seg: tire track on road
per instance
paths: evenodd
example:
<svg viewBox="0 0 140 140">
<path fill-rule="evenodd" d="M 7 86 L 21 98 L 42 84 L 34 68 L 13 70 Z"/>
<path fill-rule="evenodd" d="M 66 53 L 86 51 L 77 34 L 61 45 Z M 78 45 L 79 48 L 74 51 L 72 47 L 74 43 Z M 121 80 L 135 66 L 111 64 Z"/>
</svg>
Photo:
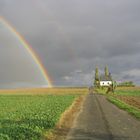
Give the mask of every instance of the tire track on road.
<svg viewBox="0 0 140 140">
<path fill-rule="evenodd" d="M 105 96 L 90 92 L 89 93 L 88 95 L 87 95 L 83 104 L 81 107 L 81 110 L 74 123 L 67 137 L 67 140 L 129 140 L 139 140 L 140 136 L 139 131 L 140 127 L 140 123 L 139 121 L 135 119 L 126 112 L 125 111 L 121 110 L 109 102 L 107 101 Z"/>
<path fill-rule="evenodd" d="M 99 108 L 102 115 L 102 118 L 104 122 L 105 127 L 109 137 L 109 140 L 113 140 L 113 135 L 110 129 L 109 123 L 106 117 L 100 102 L 98 99 L 98 98 L 95 93 L 94 96 L 98 105 Z M 97 95 L 100 96 L 102 95 Z"/>
</svg>

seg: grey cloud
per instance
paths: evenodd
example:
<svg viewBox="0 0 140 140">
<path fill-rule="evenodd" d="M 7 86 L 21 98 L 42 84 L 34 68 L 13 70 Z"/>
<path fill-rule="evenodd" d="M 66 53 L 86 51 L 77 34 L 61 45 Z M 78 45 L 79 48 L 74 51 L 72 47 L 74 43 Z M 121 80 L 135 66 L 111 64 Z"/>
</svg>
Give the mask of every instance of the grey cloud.
<svg viewBox="0 0 140 140">
<path fill-rule="evenodd" d="M 109 0 L 105 1 L 99 0 L 59 0 L 61 1 L 53 0 L 39 0 L 41 1 L 33 0 L 16 0 L 10 1 L 0 0 L 0 9 L 1 15 L 7 19 L 25 38 L 37 53 L 40 57 L 55 85 L 84 85 L 84 82 L 90 84 L 92 78 L 88 78 L 94 74 L 92 72 L 97 64 L 102 69 L 105 65 L 109 65 L 111 73 L 122 79 L 131 79 L 139 83 L 139 80 L 133 76 L 122 74 L 120 73 L 136 69 L 140 69 L 139 61 L 140 43 L 140 19 L 139 10 L 140 2 L 136 0 L 114 0 L 116 1 Z M 11 39 L 7 36 L 5 39 L 0 32 L 0 35 L 3 40 L 0 45 L 1 49 L 0 56 L 1 65 L 8 64 L 6 59 L 4 63 L 5 54 L 9 50 L 9 56 L 13 50 L 7 48 L 5 52 L 1 45 L 3 44 L 10 45 L 5 41 Z M 26 59 L 19 53 L 18 57 L 19 59 L 15 64 L 18 68 L 21 59 Z M 25 78 L 25 82 L 29 83 L 32 78 Z M 82 73 L 73 74 L 77 70 L 81 70 Z M 26 69 L 23 75 L 27 73 Z M 15 83 L 19 82 L 15 79 Z M 5 82 L 6 84 L 7 78 L 6 77 Z"/>
</svg>

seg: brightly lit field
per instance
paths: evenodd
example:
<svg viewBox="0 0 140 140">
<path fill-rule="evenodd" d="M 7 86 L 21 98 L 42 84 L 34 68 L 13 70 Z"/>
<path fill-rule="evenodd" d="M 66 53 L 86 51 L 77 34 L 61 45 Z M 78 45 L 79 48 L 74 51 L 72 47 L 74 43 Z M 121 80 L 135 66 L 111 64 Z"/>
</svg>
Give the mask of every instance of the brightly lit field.
<svg viewBox="0 0 140 140">
<path fill-rule="evenodd" d="M 85 88 L 81 89 L 71 88 L 63 88 L 55 89 L 57 88 L 53 89 L 40 89 L 34 90 L 36 89 L 24 90 L 13 90 L 10 94 L 10 91 L 5 91 L 5 93 L 1 91 L 0 98 L 0 140 L 38 140 L 43 138 L 46 133 L 47 132 L 54 128 L 57 123 L 59 120 L 63 112 L 70 107 L 74 100 L 82 94 L 86 94 L 87 89 Z"/>
<path fill-rule="evenodd" d="M 140 87 L 118 87 L 115 92 L 115 94 L 125 96 L 140 96 Z"/>
<path fill-rule="evenodd" d="M 61 88 L 39 88 L 25 89 L 21 89 L 5 90 L 0 90 L 0 94 L 4 95 L 7 94 L 13 95 L 14 94 L 19 95 L 23 94 L 22 95 L 28 94 L 32 95 L 33 93 L 33 95 L 37 94 L 41 95 L 39 94 L 48 94 L 52 95 L 53 94 L 57 95 L 66 94 L 66 95 L 68 94 L 72 95 L 71 94 L 77 95 L 76 94 L 80 95 L 78 94 L 87 94 L 88 92 L 88 88 L 84 87 L 81 88 L 77 87 L 79 88 L 68 87 L 65 87 Z"/>
</svg>

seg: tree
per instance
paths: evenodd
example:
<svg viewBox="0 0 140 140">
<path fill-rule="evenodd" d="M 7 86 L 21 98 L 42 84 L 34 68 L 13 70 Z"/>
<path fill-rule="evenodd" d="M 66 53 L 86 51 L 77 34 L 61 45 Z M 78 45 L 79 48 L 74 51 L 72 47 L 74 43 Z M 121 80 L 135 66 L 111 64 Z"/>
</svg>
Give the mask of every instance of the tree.
<svg viewBox="0 0 140 140">
<path fill-rule="evenodd" d="M 97 87 L 99 86 L 99 71 L 97 66 L 95 70 L 95 75 L 94 86 Z"/>
<path fill-rule="evenodd" d="M 107 66 L 105 66 L 105 76 L 108 77 L 109 75 L 109 71 Z"/>
<path fill-rule="evenodd" d="M 98 67 L 96 67 L 95 72 L 95 80 L 99 80 L 99 72 Z"/>
</svg>

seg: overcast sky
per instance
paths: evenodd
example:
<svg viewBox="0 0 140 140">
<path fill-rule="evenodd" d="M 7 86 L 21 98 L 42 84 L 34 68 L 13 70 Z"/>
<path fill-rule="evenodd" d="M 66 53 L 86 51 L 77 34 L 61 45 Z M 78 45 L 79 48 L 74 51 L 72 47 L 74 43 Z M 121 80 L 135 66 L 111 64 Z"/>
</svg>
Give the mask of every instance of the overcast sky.
<svg viewBox="0 0 140 140">
<path fill-rule="evenodd" d="M 101 73 L 103 70 L 105 65 L 108 65 L 114 79 L 120 81 L 125 80 L 132 80 L 139 84 L 140 84 L 140 0 L 0 0 L 0 15 L 4 17 L 7 20 L 20 32 L 33 48 L 39 56 L 55 85 L 66 85 L 71 86 L 76 85 L 90 85 L 93 79 L 95 66 L 99 66 Z M 32 61 L 30 57 L 23 49 L 19 49 L 20 43 L 8 32 L 6 28 L 1 25 L 0 30 L 0 88 L 29 86 L 44 85 L 45 83 L 35 64 Z"/>
</svg>

